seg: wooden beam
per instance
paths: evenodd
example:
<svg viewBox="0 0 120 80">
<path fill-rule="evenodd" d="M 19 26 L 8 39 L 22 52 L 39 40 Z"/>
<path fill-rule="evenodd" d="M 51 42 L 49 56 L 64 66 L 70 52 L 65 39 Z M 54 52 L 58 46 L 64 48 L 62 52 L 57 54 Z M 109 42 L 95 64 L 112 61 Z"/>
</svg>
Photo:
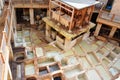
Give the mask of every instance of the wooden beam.
<svg viewBox="0 0 120 80">
<path fill-rule="evenodd" d="M 50 20 L 52 18 L 51 15 L 51 0 L 49 2 L 49 14 Z"/>
<path fill-rule="evenodd" d="M 21 4 L 14 4 L 14 6 L 13 4 L 14 8 L 47 8 L 48 10 L 49 6 L 48 4 L 41 5 L 39 4 L 23 4 L 25 5 Z"/>
<path fill-rule="evenodd" d="M 98 17 L 97 20 L 98 23 L 100 23 L 110 26 L 114 26 L 120 29 L 120 23 L 118 23 L 108 20 Z"/>
<path fill-rule="evenodd" d="M 98 35 L 102 26 L 102 24 L 100 23 L 98 23 L 94 34 L 95 36 L 99 36 Z"/>
<path fill-rule="evenodd" d="M 114 35 L 117 29 L 117 27 L 112 27 L 112 29 L 109 35 L 109 36 L 111 39 Z"/>
</svg>

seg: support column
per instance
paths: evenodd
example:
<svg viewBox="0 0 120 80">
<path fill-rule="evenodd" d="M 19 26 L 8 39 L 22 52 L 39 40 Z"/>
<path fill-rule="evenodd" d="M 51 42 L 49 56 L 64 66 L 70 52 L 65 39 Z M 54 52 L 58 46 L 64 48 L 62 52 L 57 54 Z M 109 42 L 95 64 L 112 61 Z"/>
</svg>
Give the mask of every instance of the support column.
<svg viewBox="0 0 120 80">
<path fill-rule="evenodd" d="M 50 31 L 51 27 L 50 26 L 46 24 L 46 32 L 45 33 L 46 37 L 50 37 Z"/>
<path fill-rule="evenodd" d="M 65 43 L 64 48 L 65 51 L 69 50 L 71 46 L 71 40 L 65 39 Z"/>
<path fill-rule="evenodd" d="M 34 9 L 32 8 L 29 9 L 30 17 L 30 24 L 34 24 Z"/>
<path fill-rule="evenodd" d="M 14 27 L 18 26 L 17 25 L 17 21 L 16 12 L 16 8 L 13 9 L 13 14 L 14 18 L 13 21 L 14 19 L 13 24 L 14 22 Z"/>
<path fill-rule="evenodd" d="M 94 36 L 98 36 L 99 33 L 102 26 L 102 24 L 100 23 L 98 23 L 95 31 Z"/>
<path fill-rule="evenodd" d="M 112 29 L 109 35 L 110 39 L 111 38 L 114 36 L 115 32 L 117 29 L 117 27 L 112 27 Z"/>
</svg>

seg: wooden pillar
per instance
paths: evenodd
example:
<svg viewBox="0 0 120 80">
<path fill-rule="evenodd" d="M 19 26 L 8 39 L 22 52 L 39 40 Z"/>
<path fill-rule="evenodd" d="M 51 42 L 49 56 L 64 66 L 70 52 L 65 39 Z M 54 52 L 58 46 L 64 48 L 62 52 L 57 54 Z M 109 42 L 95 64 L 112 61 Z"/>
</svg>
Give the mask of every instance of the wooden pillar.
<svg viewBox="0 0 120 80">
<path fill-rule="evenodd" d="M 13 18 L 14 22 L 15 27 L 17 25 L 17 21 L 16 12 L 16 8 L 13 8 L 13 12 L 14 20 Z"/>
<path fill-rule="evenodd" d="M 29 9 L 30 17 L 30 24 L 34 24 L 34 9 L 32 8 Z"/>
<path fill-rule="evenodd" d="M 67 32 L 71 33 L 73 28 L 73 24 L 72 26 L 73 22 L 73 21 L 75 9 L 73 9 L 73 10 L 70 22 L 69 31 Z"/>
<path fill-rule="evenodd" d="M 65 40 L 64 49 L 65 51 L 70 49 L 71 41 L 72 40 L 66 39 Z"/>
<path fill-rule="evenodd" d="M 112 27 L 112 29 L 109 35 L 110 39 L 111 38 L 114 36 L 115 32 L 117 29 L 117 27 Z"/>
<path fill-rule="evenodd" d="M 52 18 L 51 15 L 51 0 L 49 2 L 49 14 L 50 20 Z"/>
<path fill-rule="evenodd" d="M 46 24 L 46 32 L 45 33 L 46 37 L 50 37 L 50 31 L 51 27 L 50 26 Z"/>
<path fill-rule="evenodd" d="M 47 9 L 47 16 L 49 16 L 49 9 Z"/>
<path fill-rule="evenodd" d="M 14 33 L 13 28 L 14 30 L 14 23 L 15 25 L 14 21 L 15 22 L 12 18 L 12 23 L 11 34 L 11 41 L 14 42 Z"/>
<path fill-rule="evenodd" d="M 94 36 L 98 36 L 99 33 L 102 26 L 102 24 L 100 23 L 98 23 L 95 31 Z"/>
<path fill-rule="evenodd" d="M 10 45 L 8 46 L 9 50 L 9 61 L 13 61 L 14 58 L 13 53 L 12 46 Z"/>
<path fill-rule="evenodd" d="M 111 20 L 112 22 L 114 20 L 115 16 L 115 14 L 113 14 Z"/>
</svg>

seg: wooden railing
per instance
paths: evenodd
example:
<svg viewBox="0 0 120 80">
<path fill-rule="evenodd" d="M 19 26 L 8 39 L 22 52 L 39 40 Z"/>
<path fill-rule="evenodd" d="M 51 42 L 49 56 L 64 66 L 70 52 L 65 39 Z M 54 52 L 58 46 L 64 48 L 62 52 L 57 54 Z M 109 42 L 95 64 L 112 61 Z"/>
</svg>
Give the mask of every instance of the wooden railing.
<svg viewBox="0 0 120 80">
<path fill-rule="evenodd" d="M 38 4 L 49 4 L 49 0 L 12 0 L 12 3 L 15 4 L 35 4 L 33 3 Z"/>
<path fill-rule="evenodd" d="M 120 23 L 120 16 L 113 14 L 111 14 L 111 13 L 107 11 L 101 10 L 99 14 L 98 18 L 102 18 L 113 22 Z"/>
</svg>

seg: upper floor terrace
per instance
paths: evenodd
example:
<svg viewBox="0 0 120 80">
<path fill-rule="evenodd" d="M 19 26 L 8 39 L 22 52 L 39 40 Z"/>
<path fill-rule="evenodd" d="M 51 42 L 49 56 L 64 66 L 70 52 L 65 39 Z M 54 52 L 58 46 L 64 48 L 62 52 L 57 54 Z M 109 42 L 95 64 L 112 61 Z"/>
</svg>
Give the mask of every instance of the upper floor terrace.
<svg viewBox="0 0 120 80">
<path fill-rule="evenodd" d="M 120 1 L 118 0 L 112 0 L 111 7 L 109 3 L 109 5 L 103 5 L 103 6 L 100 11 L 97 19 L 97 22 L 110 26 L 117 26 L 115 27 L 120 28 L 119 24 L 120 26 L 120 17 L 119 13 L 120 15 L 119 3 Z M 110 3 L 110 1 L 107 2 Z"/>
<path fill-rule="evenodd" d="M 118 26 L 116 27 L 120 28 L 119 24 L 120 26 L 120 16 L 118 15 L 112 14 L 109 12 L 105 10 L 101 10 L 99 13 L 97 20 L 97 22 L 98 22 L 111 26 Z"/>
<path fill-rule="evenodd" d="M 120 13 L 119 4 L 120 0 L 114 0 L 112 6 L 108 7 L 110 6 L 107 7 L 107 5 L 103 5 L 103 6 L 100 11 L 97 19 L 97 24 L 98 22 L 97 27 L 95 32 L 95 36 L 100 35 L 104 36 L 105 37 L 110 38 L 119 42 L 120 42 Z"/>
</svg>

